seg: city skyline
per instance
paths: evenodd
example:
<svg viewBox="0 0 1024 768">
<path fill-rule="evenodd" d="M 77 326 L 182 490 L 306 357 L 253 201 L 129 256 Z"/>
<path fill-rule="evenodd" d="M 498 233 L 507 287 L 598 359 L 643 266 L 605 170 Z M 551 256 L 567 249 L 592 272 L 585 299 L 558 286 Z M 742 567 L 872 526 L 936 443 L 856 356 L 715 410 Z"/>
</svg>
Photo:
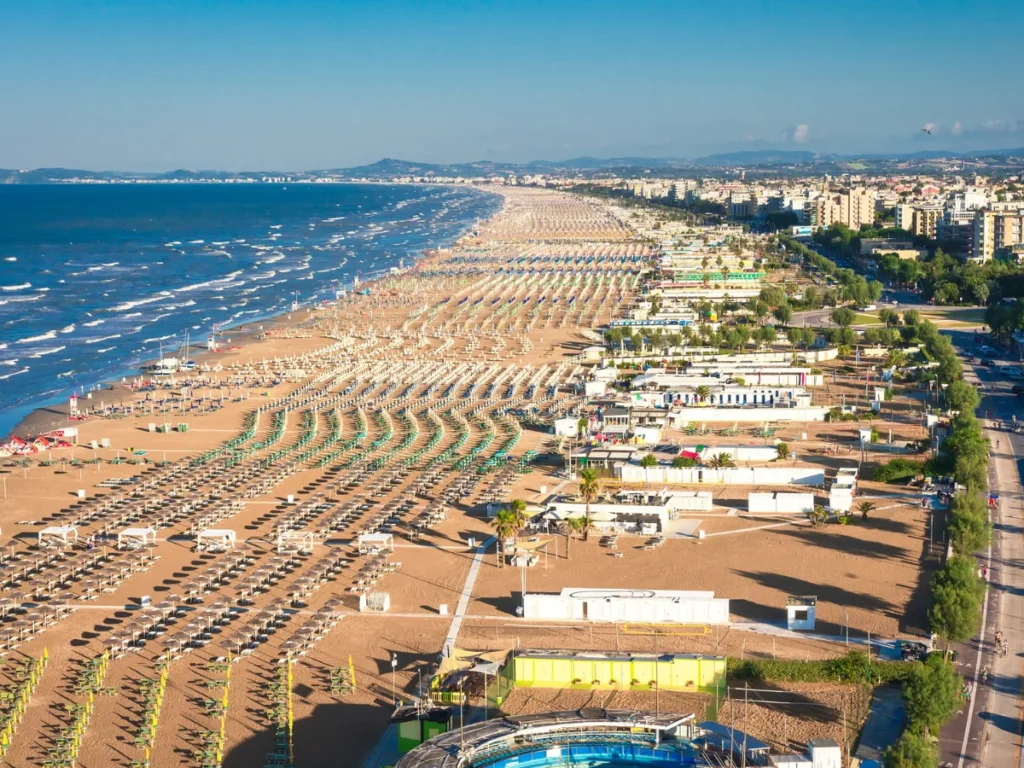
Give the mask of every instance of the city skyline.
<svg viewBox="0 0 1024 768">
<path fill-rule="evenodd" d="M 741 15 L 721 10 L 656 3 L 625 7 L 608 3 L 561 3 L 555 11 L 537 3 L 438 4 L 380 3 L 372 6 L 304 0 L 298 3 L 208 3 L 138 8 L 122 1 L 86 8 L 65 1 L 40 4 L 11 15 L 0 63 L 20 76 L 0 85 L 8 115 L 0 125 L 0 168 L 60 167 L 152 171 L 181 167 L 237 170 L 346 168 L 389 157 L 431 162 L 559 160 L 582 156 L 697 157 L 711 153 L 766 149 L 795 149 L 838 154 L 1003 149 L 1024 145 L 1024 99 L 1015 86 L 1014 39 L 1024 8 L 994 1 L 971 5 L 971 24 L 963 24 L 963 10 L 946 3 L 860 4 L 841 13 L 808 3 L 748 4 Z M 943 58 L 952 46 L 971 55 Z"/>
</svg>

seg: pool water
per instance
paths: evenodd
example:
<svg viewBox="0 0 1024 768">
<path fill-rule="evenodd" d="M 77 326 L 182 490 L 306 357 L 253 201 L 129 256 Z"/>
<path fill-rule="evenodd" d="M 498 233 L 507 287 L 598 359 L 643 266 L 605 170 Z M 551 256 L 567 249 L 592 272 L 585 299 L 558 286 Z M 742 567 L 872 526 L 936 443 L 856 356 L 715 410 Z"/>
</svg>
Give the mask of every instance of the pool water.
<svg viewBox="0 0 1024 768">
<path fill-rule="evenodd" d="M 694 753 L 688 750 L 681 751 L 670 748 L 655 749 L 645 746 L 621 745 L 580 744 L 569 746 L 560 746 L 499 759 L 487 764 L 487 768 L 597 768 L 635 766 L 661 766 L 665 767 L 701 765 Z"/>
</svg>

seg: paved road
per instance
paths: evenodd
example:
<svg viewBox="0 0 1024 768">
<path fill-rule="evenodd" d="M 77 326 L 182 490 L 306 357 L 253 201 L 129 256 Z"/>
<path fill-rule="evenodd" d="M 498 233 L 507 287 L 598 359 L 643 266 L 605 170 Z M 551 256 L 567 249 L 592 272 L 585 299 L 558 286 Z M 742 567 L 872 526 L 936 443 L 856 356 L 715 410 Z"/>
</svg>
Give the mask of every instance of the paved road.
<svg viewBox="0 0 1024 768">
<path fill-rule="evenodd" d="M 1024 457 L 1024 436 L 1000 429 L 999 422 L 1010 422 L 1013 415 L 1024 421 L 1024 404 L 1010 392 L 1011 382 L 987 368 L 966 366 L 964 379 L 978 386 L 983 398 L 980 410 L 990 428 L 987 433 L 992 445 L 990 485 L 1000 496 L 1000 502 L 992 517 L 995 529 L 991 551 L 979 559 L 979 565 L 990 564 L 990 586 L 986 599 L 983 631 L 977 639 L 959 646 L 959 672 L 967 679 L 977 683 L 974 695 L 960 714 L 944 728 L 940 736 L 941 759 L 958 768 L 981 766 L 996 768 L 1018 768 L 1021 756 L 1022 664 L 1024 660 L 1024 511 L 1022 507 L 1023 466 L 1020 457 Z M 1004 658 L 994 653 L 994 632 L 1001 629 L 1010 650 Z M 955 331 L 952 336 L 959 349 L 968 350 L 973 347 L 972 334 Z M 990 672 L 987 684 L 980 684 L 980 671 L 987 668 Z"/>
<path fill-rule="evenodd" d="M 877 303 L 879 309 L 892 309 L 901 313 L 907 310 L 915 310 L 922 312 L 936 309 L 934 305 L 920 303 L 920 297 L 905 291 L 900 292 L 890 292 Z M 809 310 L 794 312 L 791 322 L 791 326 L 809 326 L 830 327 L 834 326 L 830 319 L 830 315 L 834 308 L 830 307 L 816 310 Z M 898 302 L 895 306 L 891 302 L 894 297 Z"/>
</svg>

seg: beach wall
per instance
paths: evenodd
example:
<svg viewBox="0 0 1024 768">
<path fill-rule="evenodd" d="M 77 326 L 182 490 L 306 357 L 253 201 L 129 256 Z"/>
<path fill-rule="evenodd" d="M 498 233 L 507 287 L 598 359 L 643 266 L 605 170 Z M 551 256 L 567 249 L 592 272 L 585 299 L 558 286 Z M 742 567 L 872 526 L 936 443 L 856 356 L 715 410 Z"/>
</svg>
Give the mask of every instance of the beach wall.
<svg viewBox="0 0 1024 768">
<path fill-rule="evenodd" d="M 670 418 L 676 423 L 701 422 L 710 422 L 714 423 L 727 422 L 761 423 L 768 422 L 823 422 L 830 408 L 813 406 L 802 408 L 740 407 L 733 408 L 685 407 L 671 411 Z"/>
<path fill-rule="evenodd" d="M 698 467 L 688 468 L 678 468 L 663 466 L 646 468 L 633 464 L 626 464 L 615 468 L 615 476 L 626 483 L 710 484 L 731 485 L 790 485 L 821 486 L 824 482 L 824 469 L 812 467 L 771 467 L 714 469 Z"/>
</svg>

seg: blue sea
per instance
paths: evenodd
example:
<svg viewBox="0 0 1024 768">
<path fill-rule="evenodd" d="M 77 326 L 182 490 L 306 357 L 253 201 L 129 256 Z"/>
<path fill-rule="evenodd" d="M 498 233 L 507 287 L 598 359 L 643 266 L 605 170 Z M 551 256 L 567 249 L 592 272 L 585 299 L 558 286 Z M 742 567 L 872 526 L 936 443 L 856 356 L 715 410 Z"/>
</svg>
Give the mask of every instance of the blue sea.
<svg viewBox="0 0 1024 768">
<path fill-rule="evenodd" d="M 287 311 L 295 298 L 303 305 L 334 297 L 335 291 L 400 263 L 411 264 L 424 249 L 447 245 L 500 207 L 500 197 L 468 188 L 402 185 L 294 184 L 167 184 L 161 185 L 0 185 L 0 436 L 5 435 L 33 408 L 51 404 L 116 377 L 138 373 L 140 364 L 163 353 L 175 355 L 189 330 L 192 343 L 202 345 L 215 325 L 225 329 Z"/>
</svg>

